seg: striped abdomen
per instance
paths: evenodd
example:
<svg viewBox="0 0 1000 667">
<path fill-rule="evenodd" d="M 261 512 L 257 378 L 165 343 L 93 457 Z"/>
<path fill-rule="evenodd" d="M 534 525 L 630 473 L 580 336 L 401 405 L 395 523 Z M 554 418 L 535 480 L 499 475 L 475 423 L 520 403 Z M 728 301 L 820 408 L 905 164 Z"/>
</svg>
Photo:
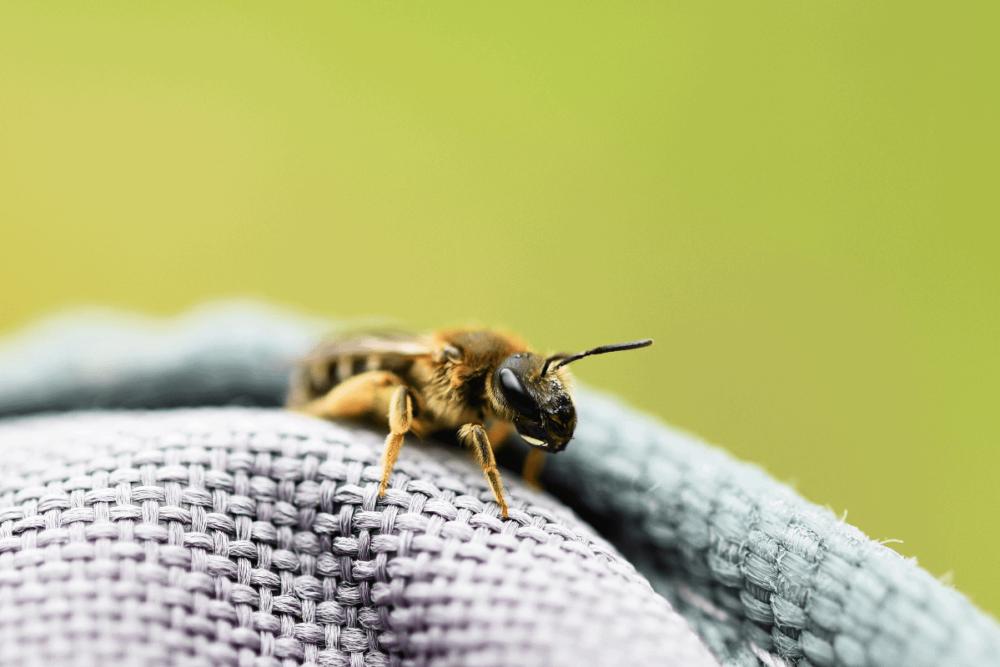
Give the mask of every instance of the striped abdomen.
<svg viewBox="0 0 1000 667">
<path fill-rule="evenodd" d="M 373 353 L 367 354 L 346 353 L 322 357 L 310 357 L 299 364 L 292 375 L 289 397 L 289 405 L 294 407 L 315 399 L 328 393 L 332 388 L 350 378 L 368 371 L 388 371 L 404 376 L 413 364 L 413 359 L 393 354 L 386 355 Z"/>
</svg>

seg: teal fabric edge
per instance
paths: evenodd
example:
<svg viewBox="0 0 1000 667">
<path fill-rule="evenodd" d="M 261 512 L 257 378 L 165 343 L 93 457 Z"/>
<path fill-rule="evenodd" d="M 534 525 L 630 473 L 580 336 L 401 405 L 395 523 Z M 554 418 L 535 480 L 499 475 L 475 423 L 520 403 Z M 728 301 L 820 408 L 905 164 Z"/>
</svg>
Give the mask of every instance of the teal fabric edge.
<svg viewBox="0 0 1000 667">
<path fill-rule="evenodd" d="M 544 486 L 571 503 L 631 560 L 694 626 L 720 657 L 732 665 L 768 664 L 775 656 L 792 665 L 994 665 L 1000 650 L 1000 626 L 956 590 L 942 583 L 909 559 L 875 541 L 825 508 L 812 504 L 759 468 L 591 390 L 578 397 L 581 423 L 575 448 L 548 468 Z"/>
<path fill-rule="evenodd" d="M 756 467 L 591 389 L 581 388 L 576 392 L 580 422 L 574 443 L 562 454 L 548 458 L 543 485 L 596 526 L 679 609 L 725 664 L 874 665 L 993 665 L 1000 654 L 1000 627 L 993 618 L 977 609 L 966 597 L 826 510 L 810 503 Z M 331 324 L 254 302 L 211 304 L 166 322 L 109 311 L 72 314 L 32 326 L 0 343 L 0 416 L 75 409 L 142 408 L 232 404 L 277 405 L 283 397 L 289 365 Z"/>
</svg>

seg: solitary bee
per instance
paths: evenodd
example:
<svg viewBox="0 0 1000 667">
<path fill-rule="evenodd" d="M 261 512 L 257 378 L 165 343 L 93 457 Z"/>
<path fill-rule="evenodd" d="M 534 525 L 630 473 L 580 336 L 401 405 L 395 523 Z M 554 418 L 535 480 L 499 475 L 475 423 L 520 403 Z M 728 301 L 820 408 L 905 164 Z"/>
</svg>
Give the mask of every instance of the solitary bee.
<svg viewBox="0 0 1000 667">
<path fill-rule="evenodd" d="M 649 346 L 652 339 L 602 346 L 575 354 L 557 354 L 545 357 L 533 352 L 518 338 L 488 330 L 452 329 L 423 336 L 380 334 L 346 336 L 323 343 L 297 365 L 292 375 L 287 407 L 318 417 L 329 419 L 368 418 L 388 423 L 389 431 L 384 448 L 379 495 L 384 495 L 406 433 L 411 432 L 421 438 L 436 431 L 457 429 L 459 441 L 472 449 L 505 519 L 509 513 L 491 443 L 500 444 L 513 429 L 532 447 L 525 465 L 526 473 L 540 471 L 542 452 L 561 452 L 573 436 L 577 419 L 568 388 L 570 378 L 565 366 L 583 357 Z"/>
</svg>

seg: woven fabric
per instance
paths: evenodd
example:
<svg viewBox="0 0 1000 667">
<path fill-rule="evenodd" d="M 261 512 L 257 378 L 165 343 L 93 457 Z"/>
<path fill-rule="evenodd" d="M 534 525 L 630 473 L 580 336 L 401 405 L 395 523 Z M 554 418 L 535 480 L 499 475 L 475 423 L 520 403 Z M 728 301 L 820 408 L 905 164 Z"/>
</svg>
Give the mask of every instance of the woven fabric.
<svg viewBox="0 0 1000 667">
<path fill-rule="evenodd" d="M 734 665 L 992 665 L 1000 653 L 1000 628 L 992 618 L 976 609 L 965 597 L 833 515 L 808 502 L 758 469 L 584 387 L 576 394 L 580 427 L 568 451 L 550 458 L 543 472 L 544 486 L 589 521 L 672 602 L 722 661 Z M 166 326 L 128 321 L 113 326 L 60 322 L 27 332 L 0 351 L 0 415 L 77 407 L 166 406 L 240 402 L 274 405 L 282 399 L 288 362 L 309 347 L 320 329 L 317 324 L 266 309 L 207 310 Z M 501 458 L 516 464 L 517 448 L 501 450 Z"/>
<path fill-rule="evenodd" d="M 231 408 L 130 413 L 80 413 L 0 422 L 0 647 L 0 664 L 331 665 L 341 667 L 396 665 L 461 666 L 683 664 L 717 664 L 686 623 L 615 550 L 556 502 L 511 484 L 512 518 L 503 522 L 478 469 L 452 452 L 432 447 L 408 446 L 385 499 L 377 498 L 381 437 L 277 410 Z"/>
<path fill-rule="evenodd" d="M 915 563 L 870 539 L 827 509 L 809 503 L 759 469 L 630 410 L 613 399 L 588 392 L 580 397 L 580 413 L 589 415 L 578 431 L 579 448 L 545 470 L 545 484 L 557 494 L 566 497 L 584 482 L 588 493 L 576 495 L 575 509 L 582 513 L 640 569 L 684 613 L 715 652 L 731 664 L 867 665 L 948 666 L 995 664 L 1000 652 L 1000 628 L 992 617 L 979 611 L 962 594 L 938 581 Z"/>
</svg>

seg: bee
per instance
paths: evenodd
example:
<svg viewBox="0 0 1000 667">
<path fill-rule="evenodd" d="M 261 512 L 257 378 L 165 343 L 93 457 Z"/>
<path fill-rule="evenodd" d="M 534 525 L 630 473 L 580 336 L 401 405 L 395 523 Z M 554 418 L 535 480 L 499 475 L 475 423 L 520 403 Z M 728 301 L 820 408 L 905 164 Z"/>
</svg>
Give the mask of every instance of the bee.
<svg viewBox="0 0 1000 667">
<path fill-rule="evenodd" d="M 531 448 L 525 466 L 537 475 L 544 452 L 555 453 L 564 450 L 572 438 L 578 420 L 569 389 L 570 377 L 566 366 L 584 357 L 644 347 L 653 343 L 648 339 L 598 347 L 574 354 L 538 355 L 516 336 L 491 331 L 462 328 L 438 331 L 424 336 L 393 333 L 348 335 L 323 342 L 296 365 L 291 377 L 287 405 L 291 409 L 324 419 L 372 419 L 388 426 L 381 464 L 380 497 L 384 495 L 407 432 L 422 438 L 437 431 L 457 430 L 458 441 L 472 449 L 504 518 L 508 518 L 508 505 L 492 448 L 515 430 Z"/>
</svg>

